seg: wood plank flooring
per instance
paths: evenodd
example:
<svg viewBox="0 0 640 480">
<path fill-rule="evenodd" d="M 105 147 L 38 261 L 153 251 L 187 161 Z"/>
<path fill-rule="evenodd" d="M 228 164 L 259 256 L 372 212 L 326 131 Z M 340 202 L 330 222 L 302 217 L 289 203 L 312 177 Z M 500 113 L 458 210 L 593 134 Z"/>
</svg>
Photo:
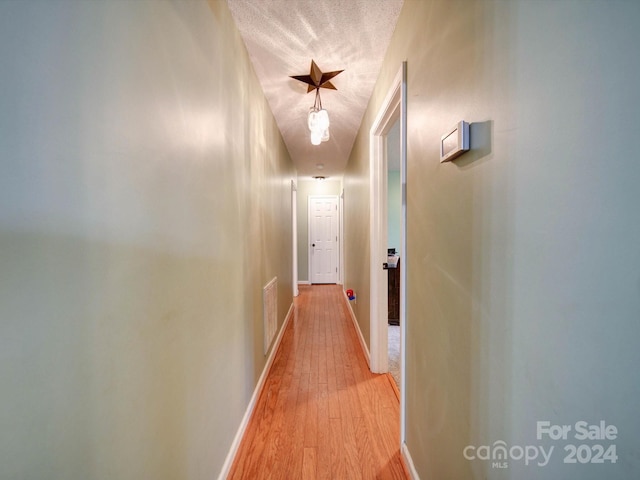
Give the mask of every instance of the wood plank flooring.
<svg viewBox="0 0 640 480">
<path fill-rule="evenodd" d="M 399 450 L 399 404 L 389 375 L 375 375 L 370 372 L 342 296 L 341 287 L 334 285 L 300 286 L 300 296 L 295 299 L 295 313 L 288 325 L 230 472 L 228 479 L 407 479 Z"/>
</svg>

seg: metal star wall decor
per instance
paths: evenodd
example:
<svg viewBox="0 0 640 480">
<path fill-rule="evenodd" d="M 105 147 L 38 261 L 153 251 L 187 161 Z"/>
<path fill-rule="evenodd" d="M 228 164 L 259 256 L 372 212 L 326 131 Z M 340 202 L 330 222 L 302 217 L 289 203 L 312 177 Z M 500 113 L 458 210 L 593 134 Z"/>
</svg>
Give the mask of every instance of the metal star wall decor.
<svg viewBox="0 0 640 480">
<path fill-rule="evenodd" d="M 345 70 L 341 70 L 323 73 L 313 60 L 311 62 L 310 73 L 307 75 L 289 76 L 292 78 L 308 84 L 307 93 L 322 88 L 337 90 L 330 80 Z"/>
</svg>

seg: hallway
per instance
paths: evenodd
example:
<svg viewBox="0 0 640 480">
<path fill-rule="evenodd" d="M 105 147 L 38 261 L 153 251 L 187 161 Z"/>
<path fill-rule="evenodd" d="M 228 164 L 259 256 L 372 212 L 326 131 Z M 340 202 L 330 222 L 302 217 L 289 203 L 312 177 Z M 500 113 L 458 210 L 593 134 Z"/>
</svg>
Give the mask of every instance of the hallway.
<svg viewBox="0 0 640 480">
<path fill-rule="evenodd" d="M 286 479 L 370 479 L 377 478 L 406 479 L 399 451 L 399 404 L 389 376 L 372 374 L 369 370 L 343 299 L 340 287 L 333 285 L 300 286 L 300 296 L 295 299 L 295 314 L 287 326 L 282 341 L 228 478 L 235 479 L 281 478 Z"/>
</svg>

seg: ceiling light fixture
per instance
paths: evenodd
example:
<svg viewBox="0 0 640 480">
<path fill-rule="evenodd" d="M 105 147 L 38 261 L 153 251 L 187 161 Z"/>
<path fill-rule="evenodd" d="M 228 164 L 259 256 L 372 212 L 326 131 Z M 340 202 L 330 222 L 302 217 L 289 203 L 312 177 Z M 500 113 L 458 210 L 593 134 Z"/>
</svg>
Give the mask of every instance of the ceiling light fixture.
<svg viewBox="0 0 640 480">
<path fill-rule="evenodd" d="M 323 73 L 312 59 L 309 75 L 290 76 L 292 78 L 308 84 L 307 93 L 316 90 L 314 105 L 310 108 L 307 120 L 307 124 L 310 131 L 311 144 L 316 145 L 328 141 L 330 137 L 329 130 L 330 123 L 327 110 L 322 107 L 322 103 L 320 95 L 320 88 L 324 88 L 336 90 L 336 87 L 329 81 L 344 70 Z"/>
<path fill-rule="evenodd" d="M 314 145 L 318 145 L 322 142 L 328 141 L 330 137 L 329 130 L 330 122 L 327 110 L 323 109 L 319 91 L 319 89 L 316 89 L 316 94 L 314 104 L 309 110 L 308 119 L 308 127 L 311 133 L 311 143 Z"/>
</svg>

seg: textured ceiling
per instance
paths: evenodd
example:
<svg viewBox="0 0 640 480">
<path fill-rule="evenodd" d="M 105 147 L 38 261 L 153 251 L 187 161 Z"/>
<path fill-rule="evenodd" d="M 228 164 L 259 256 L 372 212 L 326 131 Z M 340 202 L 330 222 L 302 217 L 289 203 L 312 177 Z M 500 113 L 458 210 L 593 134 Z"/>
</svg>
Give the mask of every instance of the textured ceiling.
<svg viewBox="0 0 640 480">
<path fill-rule="evenodd" d="M 345 167 L 402 6 L 402 0 L 227 0 L 237 26 L 244 40 L 254 68 L 291 156 L 301 177 L 319 175 L 330 177 L 342 174 Z M 311 145 L 307 125 L 307 114 L 314 101 L 314 92 L 307 93 L 307 85 L 288 76 L 308 74 L 312 58 L 323 72 L 345 69 L 331 81 L 338 90 L 320 89 L 323 107 L 330 113 L 330 141 L 317 146 Z M 318 164 L 325 166 L 321 171 Z"/>
</svg>

